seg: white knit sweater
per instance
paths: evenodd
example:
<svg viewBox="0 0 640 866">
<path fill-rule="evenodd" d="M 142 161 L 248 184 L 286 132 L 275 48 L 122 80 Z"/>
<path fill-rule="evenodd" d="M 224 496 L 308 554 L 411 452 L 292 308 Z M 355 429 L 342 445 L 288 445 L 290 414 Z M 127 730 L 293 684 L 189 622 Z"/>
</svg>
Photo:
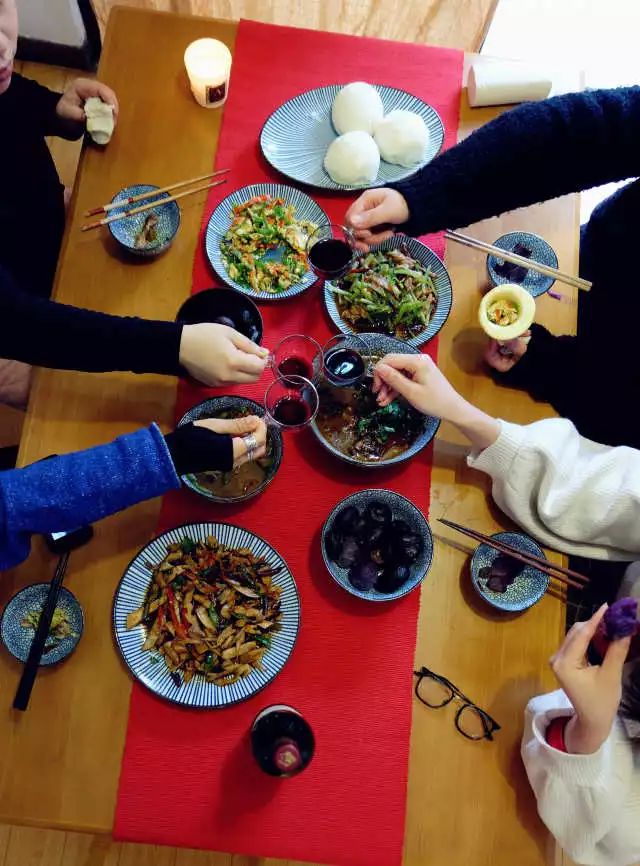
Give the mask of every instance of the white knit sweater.
<svg viewBox="0 0 640 866">
<path fill-rule="evenodd" d="M 526 710 L 524 734 L 521 753 L 529 779 L 537 800 L 540 817 L 567 853 L 578 863 L 587 866 L 629 866 L 640 861 L 640 742 L 628 739 L 621 723 L 617 720 L 608 739 L 595 754 L 589 755 L 565 754 L 546 744 L 546 728 L 554 717 L 572 714 L 572 707 L 563 691 L 557 691 L 533 699 Z"/>
<path fill-rule="evenodd" d="M 599 559 L 630 561 L 640 559 L 640 451 L 631 448 L 603 446 L 581 437 L 571 422 L 564 419 L 549 419 L 523 426 L 501 421 L 501 432 L 497 441 L 485 450 L 468 456 L 468 465 L 491 475 L 493 497 L 501 509 L 523 528 L 545 544 L 563 552 Z"/>
</svg>

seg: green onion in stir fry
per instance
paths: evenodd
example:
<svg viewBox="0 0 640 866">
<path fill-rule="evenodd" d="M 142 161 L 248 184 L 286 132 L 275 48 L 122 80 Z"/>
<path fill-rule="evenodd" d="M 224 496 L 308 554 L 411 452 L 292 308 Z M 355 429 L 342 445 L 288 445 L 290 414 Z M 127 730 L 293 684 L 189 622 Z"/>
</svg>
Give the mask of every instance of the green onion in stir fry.
<svg viewBox="0 0 640 866">
<path fill-rule="evenodd" d="M 341 317 L 357 331 L 378 331 L 404 339 L 417 335 L 429 324 L 437 303 L 437 292 L 432 271 L 400 249 L 371 252 L 359 259 L 357 266 L 332 289 Z"/>
<path fill-rule="evenodd" d="M 295 206 L 285 203 L 283 199 L 262 194 L 234 207 L 232 224 L 221 241 L 221 252 L 228 274 L 232 279 L 257 291 L 274 294 L 281 293 L 299 282 L 308 269 L 306 261 L 305 250 L 308 237 L 317 227 L 311 222 L 295 220 Z M 273 258 L 264 257 L 271 251 L 277 251 Z"/>
</svg>

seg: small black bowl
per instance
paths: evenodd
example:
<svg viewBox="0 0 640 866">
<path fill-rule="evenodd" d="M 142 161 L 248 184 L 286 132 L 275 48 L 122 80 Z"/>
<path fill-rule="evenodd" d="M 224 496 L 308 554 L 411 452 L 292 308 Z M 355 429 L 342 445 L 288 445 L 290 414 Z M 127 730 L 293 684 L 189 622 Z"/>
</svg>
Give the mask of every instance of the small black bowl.
<svg viewBox="0 0 640 866">
<path fill-rule="evenodd" d="M 245 295 L 231 288 L 211 288 L 194 294 L 183 303 L 176 316 L 176 321 L 188 324 L 196 324 L 204 322 L 217 323 L 233 326 L 236 330 L 246 336 L 256 344 L 260 345 L 263 334 L 263 323 L 261 315 L 256 305 Z M 230 321 L 219 321 L 221 317 Z"/>
</svg>

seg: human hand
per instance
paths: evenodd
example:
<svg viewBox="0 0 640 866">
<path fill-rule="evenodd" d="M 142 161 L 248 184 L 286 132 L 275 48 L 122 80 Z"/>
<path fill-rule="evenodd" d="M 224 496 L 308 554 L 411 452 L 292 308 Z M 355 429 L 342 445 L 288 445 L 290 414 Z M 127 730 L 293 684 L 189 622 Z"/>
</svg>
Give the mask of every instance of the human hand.
<svg viewBox="0 0 640 866">
<path fill-rule="evenodd" d="M 368 252 L 370 246 L 380 243 L 393 235 L 393 230 L 390 226 L 404 224 L 409 218 L 409 210 L 405 199 L 398 191 L 386 188 L 378 188 L 365 191 L 350 207 L 345 216 L 346 225 L 353 230 L 356 238 L 356 246 L 360 251 Z"/>
<path fill-rule="evenodd" d="M 460 407 L 467 402 L 458 394 L 428 355 L 388 354 L 374 367 L 373 391 L 377 394 L 378 404 L 385 407 L 400 393 L 413 407 L 424 414 L 453 421 L 458 417 Z"/>
<path fill-rule="evenodd" d="M 611 642 L 607 648 L 602 665 L 589 666 L 586 653 L 590 642 L 596 633 L 607 608 L 605 603 L 590 620 L 574 624 L 568 633 L 562 646 L 549 662 L 558 681 L 575 709 L 575 714 L 565 728 L 565 742 L 569 751 L 578 754 L 591 754 L 597 751 L 609 736 L 621 700 L 623 668 L 631 641 L 630 637 Z"/>
<path fill-rule="evenodd" d="M 179 355 L 180 363 L 192 377 L 211 387 L 232 383 L 250 383 L 258 380 L 265 367 L 268 356 L 268 350 L 260 347 L 243 335 L 228 326 L 212 323 L 200 323 L 183 326 Z"/>
<path fill-rule="evenodd" d="M 248 462 L 248 456 L 246 444 L 243 437 L 253 435 L 257 443 L 257 449 L 253 451 L 251 459 L 255 460 L 264 456 L 266 449 L 267 428 L 265 422 L 257 416 L 248 416 L 234 419 L 204 419 L 194 422 L 194 426 L 201 426 L 219 434 L 226 434 L 232 436 L 234 464 L 233 469 L 237 468 Z"/>
<path fill-rule="evenodd" d="M 67 86 L 56 107 L 56 112 L 62 119 L 85 124 L 86 118 L 84 110 L 84 102 L 91 97 L 98 97 L 104 102 L 112 106 L 114 110 L 114 121 L 117 121 L 119 106 L 115 92 L 105 84 L 95 80 L 84 78 L 77 78 Z"/>
<path fill-rule="evenodd" d="M 487 364 L 491 367 L 499 372 L 506 373 L 514 366 L 527 351 L 528 344 L 531 338 L 531 331 L 528 331 L 519 337 L 511 340 L 502 342 L 492 339 L 486 349 L 484 357 Z"/>
</svg>

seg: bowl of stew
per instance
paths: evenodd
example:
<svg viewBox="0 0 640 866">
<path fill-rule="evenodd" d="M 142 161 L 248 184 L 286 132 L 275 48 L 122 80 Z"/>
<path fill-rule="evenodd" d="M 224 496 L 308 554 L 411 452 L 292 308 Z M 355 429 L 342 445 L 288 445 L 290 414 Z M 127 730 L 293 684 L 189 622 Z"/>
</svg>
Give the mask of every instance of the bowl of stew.
<svg viewBox="0 0 640 866">
<path fill-rule="evenodd" d="M 325 379 L 320 379 L 317 384 L 320 401 L 317 414 L 310 426 L 313 433 L 323 447 L 342 461 L 365 468 L 385 467 L 411 459 L 433 439 L 440 425 L 440 420 L 419 412 L 400 396 L 385 408 L 379 407 L 372 389 L 374 365 L 388 353 L 421 354 L 418 350 L 409 344 L 392 336 L 376 333 L 366 333 L 357 335 L 368 345 L 368 356 L 364 358 L 366 371 L 363 381 L 353 387 L 336 387 Z"/>
<path fill-rule="evenodd" d="M 266 452 L 263 457 L 227 472 L 214 470 L 185 475 L 181 477 L 182 483 L 190 490 L 213 503 L 224 504 L 243 502 L 263 492 L 274 478 L 281 464 L 283 455 L 283 442 L 280 430 L 269 425 L 267 432 L 267 441 Z M 194 406 L 185 413 L 178 423 L 178 427 L 197 420 L 217 418 L 226 419 L 237 418 L 251 415 L 264 417 L 264 407 L 250 399 L 233 395 L 227 395 L 210 398 Z"/>
</svg>

